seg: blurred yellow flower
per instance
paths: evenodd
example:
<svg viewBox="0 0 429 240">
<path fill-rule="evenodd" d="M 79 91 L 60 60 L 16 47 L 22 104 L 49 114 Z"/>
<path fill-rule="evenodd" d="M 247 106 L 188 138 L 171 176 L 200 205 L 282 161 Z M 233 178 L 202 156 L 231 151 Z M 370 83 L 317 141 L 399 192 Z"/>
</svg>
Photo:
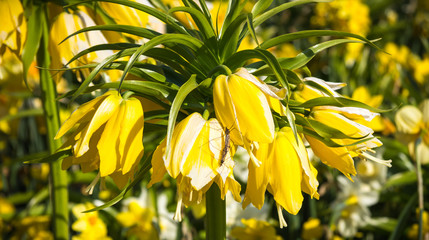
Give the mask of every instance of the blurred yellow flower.
<svg viewBox="0 0 429 240">
<path fill-rule="evenodd" d="M 390 75 L 394 80 L 399 81 L 400 77 L 400 71 L 403 69 L 409 69 L 410 65 L 412 56 L 410 49 L 406 46 L 403 45 L 399 46 L 391 42 L 390 42 L 385 45 L 384 49 L 388 54 L 381 52 L 376 53 L 377 61 L 379 65 L 378 70 L 381 74 L 386 75 Z"/>
<path fill-rule="evenodd" d="M 418 59 L 415 63 L 413 67 L 414 69 L 414 77 L 418 84 L 423 85 L 429 80 L 429 56 L 425 56 L 422 60 Z"/>
<path fill-rule="evenodd" d="M 66 169 L 73 164 L 80 164 L 83 172 L 87 172 L 99 169 L 99 177 L 111 176 L 120 189 L 124 187 L 128 180 L 133 178 L 134 173 L 143 154 L 143 109 L 139 100 L 133 97 L 129 97 L 125 99 L 116 91 L 112 90 L 80 106 L 60 128 L 54 139 L 58 139 L 74 127 L 73 135 L 64 143 L 62 150 L 70 146 L 73 151 L 73 156 L 63 159 L 63 169 Z M 97 182 L 98 177 L 91 186 Z"/>
<path fill-rule="evenodd" d="M 72 229 L 77 232 L 80 232 L 80 234 L 72 237 L 72 240 L 90 240 L 94 239 L 101 240 L 110 240 L 111 238 L 107 236 L 107 228 L 105 224 L 99 217 L 97 211 L 96 211 L 86 213 L 82 213 L 95 207 L 92 203 L 88 202 L 84 204 L 79 204 L 75 205 L 72 209 L 73 214 L 77 219 L 72 225 Z"/>
<path fill-rule="evenodd" d="M 318 197 L 317 188 L 319 184 L 316 177 L 318 171 L 310 164 L 305 146 L 300 137 L 296 140 L 292 130 L 288 127 L 284 127 L 280 131 L 276 132 L 274 141 L 270 144 L 264 143 L 259 144 L 259 148 L 255 149 L 255 154 L 258 159 L 262 160 L 262 164 L 258 167 L 250 161 L 249 164 L 249 173 L 246 191 L 243 203 L 243 208 L 251 203 L 260 210 L 264 203 L 265 193 L 266 189 L 273 195 L 277 205 L 280 223 L 280 227 L 286 226 L 286 223 L 282 216 L 282 208 L 294 215 L 298 213 L 301 207 L 303 199 L 301 191 L 307 192 L 311 197 L 315 196 Z"/>
<path fill-rule="evenodd" d="M 9 202 L 6 198 L 0 196 L 0 218 L 3 219 L 7 219 L 11 217 L 12 217 L 15 212 L 15 208 L 13 204 Z"/>
<path fill-rule="evenodd" d="M 24 14 L 24 10 L 20 0 L 0 0 L 0 9 L 2 9 L 2 26 L 0 30 L 0 51 L 1 49 L 0 55 L 3 55 L 4 45 L 19 55 L 21 54 L 24 44 L 26 40 L 27 32 L 27 25 L 26 20 Z"/>
<path fill-rule="evenodd" d="M 152 223 L 152 221 L 155 215 L 151 209 L 143 208 L 135 201 L 131 201 L 128 206 L 128 211 L 118 213 L 116 217 L 120 224 L 125 227 L 129 228 L 126 233 L 128 238 L 135 237 L 141 240 L 154 240 L 159 239 L 157 231 Z"/>
<path fill-rule="evenodd" d="M 87 13 L 83 11 L 78 10 L 72 13 L 62 12 L 56 17 L 51 27 L 49 48 L 52 59 L 51 68 L 56 69 L 62 68 L 67 62 L 80 52 L 92 46 L 99 44 L 107 44 L 107 41 L 101 31 L 91 31 L 84 34 L 79 34 L 72 37 L 60 44 L 60 42 L 73 33 L 86 27 L 94 26 L 96 24 Z M 74 67 L 87 64 L 100 62 L 107 57 L 113 54 L 113 51 L 109 50 L 105 50 L 101 51 L 93 52 L 81 57 L 67 66 L 70 67 Z M 58 74 L 57 80 L 58 82 L 60 74 Z M 88 74 L 87 70 L 84 74 Z"/>
<path fill-rule="evenodd" d="M 422 224 L 422 232 L 423 236 L 427 235 L 428 232 L 429 234 L 429 214 L 427 211 L 423 211 Z M 418 239 L 419 231 L 419 224 L 416 223 L 411 226 L 407 233 L 407 237 L 410 239 Z M 419 219 L 419 213 L 418 209 L 416 210 L 417 214 L 417 215 Z"/>
<path fill-rule="evenodd" d="M 370 29 L 371 20 L 369 14 L 370 10 L 368 6 L 360 0 L 339 0 L 325 3 L 317 3 L 315 10 L 315 14 L 311 19 L 312 25 L 316 26 L 332 28 L 336 30 L 354 33 L 362 36 L 366 36 Z M 346 45 L 347 51 L 345 58 L 346 58 L 346 62 L 352 63 L 361 55 L 361 51 L 364 45 L 351 43 Z"/>
<path fill-rule="evenodd" d="M 323 235 L 323 231 L 324 233 L 323 227 L 321 224 L 319 219 L 317 218 L 310 218 L 303 224 L 302 229 L 302 231 L 301 236 L 303 240 L 309 240 L 320 239 Z"/>
<path fill-rule="evenodd" d="M 13 240 L 27 239 L 44 240 L 54 240 L 53 234 L 49 230 L 50 216 L 28 216 L 14 222 L 15 229 L 14 234 L 10 239 Z"/>
<path fill-rule="evenodd" d="M 231 151 L 233 148 L 232 142 L 226 147 L 226 135 L 218 120 L 213 118 L 207 121 L 198 113 L 193 113 L 179 123 L 175 126 L 171 140 L 171 150 L 166 154 L 166 142 L 165 140 L 158 146 L 153 155 L 152 162 L 153 172 L 149 187 L 155 183 L 160 182 L 167 171 L 172 178 L 177 178 L 178 192 L 179 197 L 178 204 L 178 210 L 179 212 L 182 201 L 187 206 L 196 199 L 198 204 L 201 200 L 202 196 L 215 181 L 220 188 L 223 199 L 228 190 L 232 191 L 235 199 L 240 202 L 240 185 L 234 178 L 232 173 L 234 165 Z M 180 221 L 180 212 L 176 213 L 176 219 Z M 201 196 L 194 198 L 191 196 Z"/>
<path fill-rule="evenodd" d="M 231 235 L 234 239 L 241 240 L 256 240 L 260 239 L 269 240 L 282 240 L 282 236 L 276 235 L 276 231 L 274 227 L 268 223 L 268 222 L 251 218 L 252 219 L 242 219 L 241 221 L 244 226 L 242 227 L 235 227 L 231 229 Z"/>
</svg>

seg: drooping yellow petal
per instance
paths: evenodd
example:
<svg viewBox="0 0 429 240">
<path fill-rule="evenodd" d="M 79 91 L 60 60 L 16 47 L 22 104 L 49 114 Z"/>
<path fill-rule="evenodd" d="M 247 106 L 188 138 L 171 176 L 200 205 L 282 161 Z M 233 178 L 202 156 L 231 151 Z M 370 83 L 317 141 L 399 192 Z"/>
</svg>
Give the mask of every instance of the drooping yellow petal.
<svg viewBox="0 0 429 240">
<path fill-rule="evenodd" d="M 217 161 L 211 153 L 209 145 L 211 144 L 209 137 L 210 126 L 207 124 L 205 124 L 194 143 L 188 143 L 193 145 L 186 159 L 183 159 L 183 166 L 181 170 L 182 174 L 190 178 L 191 179 L 190 184 L 198 191 L 208 184 L 216 175 Z M 218 140 L 212 140 L 215 141 L 221 141 L 220 139 Z"/>
<path fill-rule="evenodd" d="M 356 175 L 356 171 L 355 169 L 353 160 L 349 152 L 346 147 L 328 147 L 322 142 L 310 136 L 306 135 L 306 138 L 314 152 L 316 156 L 318 156 L 323 163 L 329 166 L 337 169 L 343 173 L 347 177 L 351 180 L 350 174 L 352 175 Z"/>
<path fill-rule="evenodd" d="M 109 91 L 107 92 L 101 96 L 94 99 L 86 103 L 79 106 L 63 124 L 57 133 L 54 139 L 58 139 L 61 137 L 73 127 L 78 123 L 81 123 L 85 121 L 85 120 L 90 121 L 90 118 L 86 119 L 88 115 L 88 117 L 92 117 L 93 113 L 98 107 L 105 98 L 111 95 L 116 93 L 117 95 L 117 91 Z"/>
<path fill-rule="evenodd" d="M 272 117 L 270 108 L 264 93 L 251 81 L 237 75 L 233 74 L 229 76 L 220 75 L 216 78 L 213 90 L 214 103 L 216 115 L 223 126 L 231 129 L 231 137 L 234 143 L 238 145 L 244 145 L 244 137 L 250 141 L 263 142 L 272 142 L 274 135 L 274 123 Z"/>
<path fill-rule="evenodd" d="M 106 123 L 115 112 L 122 100 L 122 97 L 118 94 L 112 94 L 107 96 L 99 106 L 83 134 L 82 137 L 77 144 L 76 149 L 75 155 L 80 156 L 84 154 L 89 148 L 88 144 L 94 132 L 105 123 Z"/>
<path fill-rule="evenodd" d="M 230 75 L 228 81 L 228 85 L 231 95 L 233 104 L 235 105 L 238 120 L 240 125 L 240 129 L 245 137 L 251 141 L 262 142 L 272 142 L 274 138 L 274 124 L 269 105 L 263 92 L 252 83 L 243 78 L 235 75 Z"/>
<path fill-rule="evenodd" d="M 154 184 L 161 181 L 167 171 L 164 165 L 163 156 L 165 151 L 166 145 L 166 143 L 165 138 L 156 149 L 153 155 L 151 160 L 153 172 L 152 173 L 150 182 L 148 184 L 148 188 L 152 186 Z"/>
<path fill-rule="evenodd" d="M 104 128 L 104 130 L 97 145 L 97 148 L 101 159 L 100 164 L 100 176 L 103 177 L 107 176 L 120 169 L 121 167 L 120 163 L 121 155 L 119 147 L 119 135 L 121 130 L 122 124 L 128 124 L 123 121 L 125 110 L 125 102 L 121 102 L 117 108 L 114 113 L 107 122 Z"/>
<path fill-rule="evenodd" d="M 333 112 L 329 110 L 317 110 L 312 113 L 313 118 L 318 121 L 330 127 L 336 128 L 342 132 L 346 135 L 352 137 L 363 137 L 373 133 L 373 130 L 365 126 L 359 124 L 345 117 L 340 114 Z"/>
<path fill-rule="evenodd" d="M 140 160 L 143 155 L 143 149 L 144 151 L 143 142 L 143 124 L 144 115 L 142 106 L 139 100 L 135 98 L 130 98 L 125 101 L 125 113 L 123 119 L 123 125 L 122 123 L 119 139 L 119 147 L 121 155 L 122 163 L 122 174 L 128 173 L 134 164 Z"/>
<path fill-rule="evenodd" d="M 307 151 L 303 142 L 300 136 L 298 135 L 298 139 L 296 139 L 291 128 L 285 127 L 279 131 L 283 132 L 290 145 L 292 145 L 300 160 L 303 174 L 303 183 L 300 185 L 305 185 L 310 190 L 309 194 L 312 198 L 316 193 L 317 195 L 317 190 L 319 183 L 316 177 L 317 175 L 317 170 L 312 166 L 308 157 Z"/>
<path fill-rule="evenodd" d="M 271 150 L 270 144 L 265 143 L 261 143 L 255 154 L 258 159 L 264 159 L 263 163 L 259 167 L 255 165 L 252 161 L 249 161 L 248 166 L 249 171 L 248 176 L 247 186 L 243 203 L 243 208 L 245 208 L 248 204 L 252 203 L 256 208 L 261 209 L 264 203 L 265 193 L 268 183 L 268 176 L 267 172 L 270 167 L 270 156 Z"/>
<path fill-rule="evenodd" d="M 214 93 L 213 94 L 213 98 L 215 109 L 216 116 L 222 124 L 228 128 L 231 128 L 231 137 L 233 142 L 238 145 L 243 145 L 243 135 L 241 134 L 240 125 L 238 121 L 237 115 L 227 83 L 228 77 L 224 75 L 221 75 L 216 78 L 213 89 Z"/>
<path fill-rule="evenodd" d="M 293 146 L 288 139 L 288 133 L 281 131 L 277 133 L 277 136 L 273 148 L 273 153 L 270 158 L 270 172 L 266 172 L 270 177 L 269 191 L 270 189 L 275 201 L 283 207 L 287 211 L 292 214 L 297 214 L 302 205 L 303 197 L 301 191 L 302 171 L 301 162 L 298 155 Z"/>
<path fill-rule="evenodd" d="M 176 125 L 171 140 L 171 148 L 164 158 L 164 163 L 168 173 L 174 178 L 177 178 L 181 170 L 184 163 L 185 162 L 181 161 L 186 159 L 193 145 L 201 130 L 205 123 L 205 121 L 199 113 L 193 113 Z"/>
</svg>

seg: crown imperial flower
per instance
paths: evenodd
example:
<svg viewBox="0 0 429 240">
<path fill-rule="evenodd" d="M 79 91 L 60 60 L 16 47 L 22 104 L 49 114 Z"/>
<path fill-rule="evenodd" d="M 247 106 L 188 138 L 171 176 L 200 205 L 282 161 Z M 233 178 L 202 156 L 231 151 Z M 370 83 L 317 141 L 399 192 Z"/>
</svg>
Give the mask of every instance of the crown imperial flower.
<svg viewBox="0 0 429 240">
<path fill-rule="evenodd" d="M 124 100 L 117 91 L 109 91 L 104 94 L 82 105 L 76 110 L 72 114 L 62 126 L 55 137 L 57 140 L 76 125 L 78 125 L 73 135 L 62 147 L 72 146 L 73 154 L 74 155 L 63 160 L 63 168 L 67 168 L 73 164 L 80 164 L 83 171 L 86 172 L 98 169 L 100 177 L 111 176 L 120 188 L 124 186 L 130 177 L 131 179 L 143 154 L 143 109 L 139 99 L 131 97 Z"/>
</svg>

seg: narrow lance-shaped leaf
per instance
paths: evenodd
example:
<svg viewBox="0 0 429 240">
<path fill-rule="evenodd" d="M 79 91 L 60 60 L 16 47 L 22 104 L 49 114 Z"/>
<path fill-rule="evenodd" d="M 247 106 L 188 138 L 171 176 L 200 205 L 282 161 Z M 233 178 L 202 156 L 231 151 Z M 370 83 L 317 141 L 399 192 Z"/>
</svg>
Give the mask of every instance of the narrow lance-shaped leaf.
<svg viewBox="0 0 429 240">
<path fill-rule="evenodd" d="M 254 26 L 256 27 L 258 26 L 275 15 L 279 13 L 292 7 L 304 4 L 318 2 L 329 2 L 332 0 L 298 0 L 296 1 L 288 2 L 280 5 L 265 12 L 259 16 L 254 18 Z"/>
<path fill-rule="evenodd" d="M 268 49 L 275 46 L 295 40 L 300 39 L 314 37 L 322 37 L 326 36 L 339 37 L 349 37 L 361 40 L 373 47 L 379 50 L 382 50 L 372 42 L 364 37 L 356 34 L 346 32 L 329 30 L 305 30 L 303 31 L 295 32 L 282 35 L 272 38 L 262 43 L 260 47 L 264 49 Z"/>
<path fill-rule="evenodd" d="M 285 69 L 292 70 L 300 68 L 304 66 L 318 53 L 326 49 L 340 44 L 349 43 L 363 43 L 365 42 L 355 40 L 345 39 L 335 39 L 317 44 L 305 50 L 299 54 L 295 57 L 291 58 L 279 58 L 278 60 L 280 63 L 282 68 Z M 256 75 L 268 75 L 272 74 L 269 66 L 264 66 L 259 69 L 252 74 Z"/>
<path fill-rule="evenodd" d="M 261 13 L 263 12 L 272 4 L 273 0 L 260 0 L 256 2 L 256 3 L 253 7 L 251 12 L 253 16 L 257 16 Z"/>
<path fill-rule="evenodd" d="M 354 107 L 363 108 L 371 111 L 374 112 L 380 113 L 381 112 L 387 112 L 392 110 L 383 110 L 375 108 L 372 107 L 366 104 L 352 99 L 341 97 L 319 97 L 317 98 L 311 99 L 297 106 L 297 107 L 301 107 L 308 108 L 319 106 L 326 106 L 347 107 Z"/>
<path fill-rule="evenodd" d="M 187 7 L 176 7 L 171 9 L 170 8 L 169 13 L 179 12 L 178 11 L 189 13 L 192 17 L 198 28 L 204 35 L 206 39 L 209 39 L 215 36 L 214 29 L 213 29 L 211 24 L 201 12 L 195 9 Z"/>
<path fill-rule="evenodd" d="M 147 159 L 146 159 L 143 164 L 143 165 L 133 181 L 132 182 L 127 184 L 117 196 L 109 201 L 102 205 L 89 210 L 83 212 L 85 213 L 102 210 L 115 204 L 122 200 L 127 192 L 131 189 L 137 184 L 141 182 L 146 175 L 148 174 L 151 167 L 151 162 Z"/>
<path fill-rule="evenodd" d="M 161 33 L 156 32 L 156 31 L 140 27 L 125 25 L 111 24 L 113 25 L 100 25 L 87 27 L 79 30 L 71 34 L 61 41 L 60 44 L 62 43 L 71 37 L 72 37 L 78 34 L 91 31 L 112 31 L 116 32 L 125 33 L 132 35 L 138 36 L 144 38 L 151 39 L 157 36 L 161 35 Z"/>
<path fill-rule="evenodd" d="M 196 39 L 187 35 L 179 34 L 164 34 L 154 38 L 137 49 L 134 53 L 130 58 L 126 66 L 120 79 L 121 83 L 124 79 L 128 72 L 141 55 L 146 51 L 153 48 L 158 45 L 168 43 L 175 43 L 184 45 L 188 47 L 194 51 L 196 51 L 203 46 L 203 43 Z"/>
<path fill-rule="evenodd" d="M 198 84 L 196 80 L 196 75 L 192 75 L 190 79 L 184 84 L 181 86 L 171 106 L 168 122 L 167 132 L 166 139 L 166 147 L 165 154 L 168 155 L 170 150 L 171 139 L 174 128 L 176 121 L 177 116 L 183 102 L 190 92 L 194 90 L 194 89 L 198 87 Z"/>
<path fill-rule="evenodd" d="M 138 93 L 149 96 L 152 96 L 158 98 L 168 98 L 176 92 L 176 90 L 164 84 L 159 83 L 155 82 L 145 81 L 125 80 L 122 85 L 122 88 Z M 119 88 L 119 82 L 111 82 L 109 83 L 98 84 L 87 88 L 82 92 L 89 93 L 99 89 Z M 77 90 L 73 90 L 57 98 L 60 99 L 74 95 Z"/>
<path fill-rule="evenodd" d="M 33 5 L 32 13 L 28 19 L 27 38 L 26 42 L 24 46 L 22 54 L 23 70 L 24 81 L 26 86 L 28 87 L 27 76 L 28 71 L 30 66 L 34 59 L 37 51 L 39 49 L 39 45 L 42 34 L 42 29 L 43 28 L 39 27 L 44 25 L 45 19 L 43 15 L 43 8 L 38 5 Z"/>
</svg>

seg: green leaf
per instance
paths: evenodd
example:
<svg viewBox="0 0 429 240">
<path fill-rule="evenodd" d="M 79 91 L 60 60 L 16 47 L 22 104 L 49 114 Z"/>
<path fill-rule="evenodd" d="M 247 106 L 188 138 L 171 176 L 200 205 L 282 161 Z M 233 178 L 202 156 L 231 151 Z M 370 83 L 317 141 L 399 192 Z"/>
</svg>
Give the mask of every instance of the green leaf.
<svg viewBox="0 0 429 240">
<path fill-rule="evenodd" d="M 139 10 L 148 14 L 160 20 L 170 26 L 178 32 L 180 33 L 189 35 L 185 27 L 181 25 L 178 21 L 171 16 L 160 11 L 154 8 L 147 5 L 141 4 L 137 2 L 126 0 L 88 0 L 86 1 L 78 1 L 75 3 L 65 6 L 66 8 L 85 3 L 93 2 L 98 1 L 115 3 L 130 7 Z"/>
<path fill-rule="evenodd" d="M 187 7 L 176 7 L 169 10 L 169 14 L 172 13 L 180 11 L 183 12 L 189 13 L 196 24 L 198 28 L 203 34 L 205 37 L 205 39 L 209 39 L 215 36 L 214 30 L 211 24 L 204 15 L 203 13 L 193 8 Z"/>
<path fill-rule="evenodd" d="M 312 99 L 311 99 L 301 104 L 297 105 L 297 107 L 312 108 L 312 107 L 321 106 L 326 106 L 347 107 L 354 107 L 366 109 L 377 113 L 391 111 L 389 110 L 383 110 L 371 107 L 372 106 L 366 105 L 367 104 L 352 99 L 341 97 L 320 97 Z"/>
<path fill-rule="evenodd" d="M 148 29 L 140 27 L 125 25 L 119 25 L 115 24 L 115 25 L 111 24 L 113 25 L 100 25 L 87 27 L 79 30 L 71 34 L 59 43 L 60 44 L 62 43 L 71 37 L 81 33 L 92 31 L 112 31 L 130 34 L 144 38 L 151 39 L 157 36 L 161 35 L 161 34 L 155 31 Z"/>
<path fill-rule="evenodd" d="M 317 44 L 305 50 L 299 54 L 295 57 L 291 58 L 279 58 L 279 61 L 283 69 L 287 69 L 292 70 L 297 69 L 302 67 L 306 64 L 318 53 L 326 49 L 340 44 L 349 43 L 363 43 L 365 42 L 355 40 L 345 39 L 336 39 Z M 268 66 L 263 66 L 253 74 L 258 75 L 268 75 L 272 74 Z"/>
<path fill-rule="evenodd" d="M 259 42 L 257 38 L 257 37 L 253 24 L 253 18 L 252 14 L 248 14 L 247 17 L 247 26 L 249 31 L 250 31 L 252 38 L 256 43 L 259 48 L 260 46 Z"/>
<path fill-rule="evenodd" d="M 260 0 L 256 2 L 256 3 L 253 7 L 251 12 L 253 16 L 257 16 L 261 13 L 263 12 L 272 4 L 273 0 Z"/>
<path fill-rule="evenodd" d="M 14 114 L 7 115 L 0 118 L 0 121 L 9 121 L 17 119 L 26 117 L 43 116 L 44 112 L 43 109 L 29 109 L 25 110 L 21 110 Z"/>
<path fill-rule="evenodd" d="M 81 84 L 78 89 L 74 92 L 72 100 L 73 101 L 83 92 L 97 75 L 103 68 L 117 59 L 125 56 L 129 56 L 136 49 L 126 49 L 112 55 L 102 60 L 93 70 L 88 76 Z"/>
<path fill-rule="evenodd" d="M 177 116 L 183 102 L 190 92 L 194 90 L 194 89 L 198 87 L 198 84 L 196 80 L 196 75 L 192 75 L 190 79 L 184 84 L 181 86 L 172 104 L 170 111 L 168 122 L 167 132 L 166 139 L 166 149 L 165 154 L 167 155 L 169 154 L 171 141 L 172 136 L 176 121 Z"/>
<path fill-rule="evenodd" d="M 42 33 L 42 29 L 43 28 L 39 27 L 44 25 L 45 19 L 43 15 L 43 8 L 38 5 L 32 5 L 32 13 L 29 18 L 27 25 L 27 38 L 22 54 L 23 70 L 24 82 L 28 88 L 27 76 L 29 68 L 34 59 L 39 48 L 39 44 L 41 41 Z"/>
<path fill-rule="evenodd" d="M 143 81 L 129 80 L 125 80 L 122 85 L 122 88 L 138 93 L 149 96 L 152 96 L 158 98 L 168 98 L 173 95 L 177 91 L 172 88 L 163 84 L 155 82 Z M 103 89 L 118 88 L 119 86 L 119 82 L 112 82 L 100 84 L 86 88 L 83 92 L 88 93 L 99 89 Z M 58 98 L 60 99 L 74 95 L 77 90 L 73 90 Z"/>
<path fill-rule="evenodd" d="M 258 26 L 275 15 L 279 13 L 292 7 L 300 5 L 309 3 L 322 2 L 330 2 L 330 0 L 298 0 L 296 1 L 288 2 L 280 5 L 265 12 L 259 16 L 254 18 L 254 26 L 256 27 Z"/>
<path fill-rule="evenodd" d="M 236 21 L 242 11 L 243 8 L 247 1 L 248 0 L 243 1 L 237 0 L 231 0 L 226 2 L 228 2 L 228 4 L 227 13 L 224 20 L 222 28 L 222 32 L 221 35 L 224 36 L 226 32 L 226 29 L 229 29 L 231 24 L 235 21 Z M 221 5 L 219 5 L 219 8 L 218 13 L 220 10 Z M 238 31 L 238 27 L 234 30 Z M 221 4 L 224 2 L 225 1 L 221 1 Z M 243 14 L 241 14 L 241 15 L 245 15 Z"/>
<path fill-rule="evenodd" d="M 261 44 L 261 48 L 266 49 L 288 42 L 299 39 L 314 37 L 332 36 L 339 37 L 348 37 L 355 38 L 361 40 L 375 48 L 380 50 L 383 51 L 371 41 L 359 35 L 351 33 L 339 31 L 325 30 L 304 30 L 306 31 L 301 31 L 282 35 L 272 38 L 266 41 Z"/>
<path fill-rule="evenodd" d="M 405 171 L 407 172 L 403 172 L 397 173 L 391 176 L 386 182 L 383 187 L 386 189 L 392 187 L 397 187 L 405 185 L 412 184 L 416 183 L 417 179 L 417 176 L 415 171 Z"/>
<path fill-rule="evenodd" d="M 411 213 L 414 213 L 417 202 L 417 193 L 416 193 L 411 197 L 410 197 L 406 205 L 402 210 L 399 216 L 398 221 L 393 232 L 392 233 L 389 237 L 389 240 L 394 240 L 403 239 L 401 238 L 405 232 L 405 228 L 408 224 L 408 219 Z"/>
<path fill-rule="evenodd" d="M 195 51 L 196 51 L 203 46 L 203 43 L 193 37 L 187 35 L 181 34 L 163 34 L 152 39 L 137 49 L 130 58 L 126 65 L 120 80 L 121 84 L 128 72 L 141 55 L 146 51 L 153 48 L 158 45 L 168 43 L 175 43 L 184 45 Z"/>
<path fill-rule="evenodd" d="M 117 43 L 113 44 L 101 44 L 93 46 L 90 47 L 82 51 L 77 54 L 64 65 L 64 67 L 68 66 L 71 63 L 81 57 L 90 53 L 98 51 L 107 50 L 123 50 L 123 56 L 129 56 L 136 50 L 137 50 L 140 45 L 136 44 L 126 43 Z M 64 69 L 58 69 L 61 70 L 66 70 Z"/>
<path fill-rule="evenodd" d="M 231 24 L 226 27 L 225 25 L 223 26 L 224 32 L 221 38 L 219 45 L 219 49 L 221 50 L 220 55 L 221 62 L 228 58 L 235 53 L 238 47 L 239 35 L 240 31 L 238 31 L 238 30 L 243 23 L 247 19 L 247 15 L 243 14 L 237 17 Z"/>
<path fill-rule="evenodd" d="M 286 87 L 288 91 L 286 95 L 287 100 L 290 92 L 289 85 L 287 80 L 286 75 L 282 69 L 282 68 L 276 57 L 266 50 L 260 49 L 250 49 L 248 50 L 243 50 L 238 52 L 233 55 L 226 61 L 226 65 L 231 69 L 236 69 L 242 66 L 247 60 L 254 58 L 260 59 L 265 62 L 277 78 L 283 87 Z"/>
<path fill-rule="evenodd" d="M 71 147 L 70 149 L 60 150 L 51 155 L 50 156 L 39 159 L 29 160 L 24 162 L 25 164 L 44 163 L 48 163 L 60 160 L 73 155 Z"/>
<path fill-rule="evenodd" d="M 126 193 L 131 189 L 138 183 L 143 180 L 147 173 L 148 174 L 151 167 L 151 163 L 148 157 L 143 163 L 143 165 L 135 178 L 132 182 L 127 184 L 117 196 L 109 201 L 102 205 L 89 210 L 83 212 L 85 213 L 102 210 L 103 209 L 111 206 L 117 203 L 122 200 Z"/>
</svg>

